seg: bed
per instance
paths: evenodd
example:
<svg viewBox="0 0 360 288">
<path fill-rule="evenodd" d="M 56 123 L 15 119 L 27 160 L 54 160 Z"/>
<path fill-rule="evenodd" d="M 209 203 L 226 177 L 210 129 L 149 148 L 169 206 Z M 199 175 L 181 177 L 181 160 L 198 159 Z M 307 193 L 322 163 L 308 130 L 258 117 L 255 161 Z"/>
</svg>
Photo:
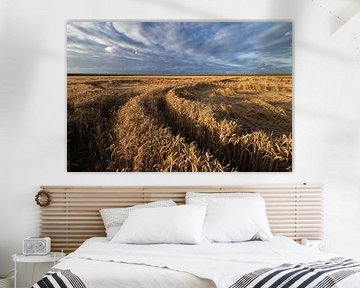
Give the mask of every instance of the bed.
<svg viewBox="0 0 360 288">
<path fill-rule="evenodd" d="M 175 245 L 171 244 L 143 245 L 112 244 L 103 237 L 90 238 L 73 253 L 69 255 L 52 269 L 57 272 L 69 271 L 73 273 L 60 277 L 67 287 L 91 287 L 151 288 L 166 288 L 170 287 L 177 288 L 193 287 L 198 288 L 206 288 L 217 287 L 221 288 L 240 287 L 291 287 L 289 286 L 271 286 L 286 272 L 290 275 L 283 281 L 288 280 L 290 276 L 299 275 L 299 271 L 304 271 L 312 266 L 322 271 L 319 267 L 335 267 L 340 273 L 328 278 L 319 276 L 313 280 L 311 286 L 300 286 L 308 279 L 314 275 L 304 275 L 295 282 L 292 287 L 346 287 L 353 288 L 360 287 L 360 263 L 329 254 L 313 250 L 301 245 L 286 237 L 276 236 L 271 242 L 253 241 L 238 243 L 209 243 L 197 245 Z M 267 281 L 267 286 L 254 286 L 258 284 L 244 282 L 245 275 L 250 275 L 256 271 L 268 272 L 267 269 L 274 271 L 280 267 L 284 269 Z M 41 281 L 33 287 L 50 287 Z M 290 271 L 291 264 L 299 265 L 301 263 L 307 264 L 302 267 L 295 267 Z M 56 287 L 56 279 L 49 278 L 51 283 Z M 78 280 L 70 281 L 78 276 Z M 340 269 L 344 263 L 348 264 Z"/>
<path fill-rule="evenodd" d="M 53 250 L 62 247 L 71 253 L 49 271 L 34 287 L 119 287 L 123 288 L 132 287 L 175 287 L 210 287 L 224 288 L 247 287 L 261 288 L 270 287 L 301 287 L 306 288 L 346 287 L 353 288 L 360 287 L 360 263 L 353 260 L 313 250 L 299 244 L 299 240 L 304 238 L 317 239 L 322 237 L 321 186 L 294 185 L 277 187 L 199 187 L 153 188 L 135 188 L 135 192 L 128 188 L 90 187 L 43 187 L 52 197 L 52 204 L 44 209 L 41 214 L 42 232 L 52 232 L 51 236 L 55 236 Z M 114 243 L 105 237 L 89 237 L 85 242 L 79 236 L 82 230 L 85 237 L 102 228 L 102 234 L 90 236 L 105 236 L 104 228 L 97 224 L 97 219 L 94 211 L 104 207 L 130 206 L 129 201 L 137 200 L 142 203 L 164 199 L 173 199 L 180 204 L 184 202 L 185 191 L 208 192 L 260 192 L 266 201 L 270 226 L 274 236 L 271 241 L 259 241 L 255 240 L 236 243 L 203 243 L 196 245 L 166 244 L 139 245 Z M 86 221 L 80 228 L 79 221 Z M 102 201 L 96 202 L 97 197 L 101 197 Z M 74 213 L 85 213 L 78 217 Z M 58 230 L 62 234 L 56 238 Z M 58 219 L 60 212 L 63 218 Z"/>
</svg>

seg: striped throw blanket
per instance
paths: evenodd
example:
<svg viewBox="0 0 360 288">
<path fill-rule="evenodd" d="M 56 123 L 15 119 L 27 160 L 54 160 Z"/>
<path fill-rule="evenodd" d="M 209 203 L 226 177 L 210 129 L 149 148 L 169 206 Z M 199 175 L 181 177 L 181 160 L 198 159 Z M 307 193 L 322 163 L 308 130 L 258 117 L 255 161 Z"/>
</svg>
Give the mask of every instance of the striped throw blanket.
<svg viewBox="0 0 360 288">
<path fill-rule="evenodd" d="M 329 288 L 334 287 L 339 282 L 349 276 L 360 272 L 360 262 L 351 259 L 339 258 L 334 258 L 327 261 L 320 261 L 302 264 L 284 264 L 275 268 L 264 268 L 250 273 L 243 276 L 228 288 Z M 82 280 L 68 269 L 64 270 L 54 268 L 45 275 L 42 279 L 32 286 L 32 288 L 86 288 Z"/>
<path fill-rule="evenodd" d="M 295 265 L 291 264 L 285 264 L 275 268 L 269 268 L 261 269 L 245 275 L 228 288 L 330 288 L 335 286 L 339 282 L 349 276 L 360 272 L 360 262 L 351 259 L 339 258 L 334 258 L 327 261 L 319 261 L 311 263 L 299 264 Z"/>
<path fill-rule="evenodd" d="M 64 270 L 58 269 L 53 268 L 52 270 L 47 273 L 44 277 L 31 287 L 34 288 L 86 288 L 82 281 L 78 276 L 74 274 L 68 269 Z"/>
</svg>

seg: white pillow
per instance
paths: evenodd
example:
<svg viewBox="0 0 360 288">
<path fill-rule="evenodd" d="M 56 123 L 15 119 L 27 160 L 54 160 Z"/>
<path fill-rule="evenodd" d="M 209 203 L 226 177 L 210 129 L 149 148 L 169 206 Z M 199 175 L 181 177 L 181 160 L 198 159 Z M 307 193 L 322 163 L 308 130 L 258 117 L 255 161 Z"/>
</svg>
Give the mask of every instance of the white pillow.
<svg viewBox="0 0 360 288">
<path fill-rule="evenodd" d="M 258 197 L 261 195 L 258 193 L 247 192 L 241 193 L 203 193 L 191 192 L 187 192 L 185 198 L 185 203 L 188 204 L 206 204 L 212 199 L 224 198 L 226 199 L 241 198 L 254 197 Z"/>
<path fill-rule="evenodd" d="M 271 240 L 272 236 L 269 226 L 266 213 L 265 202 L 262 197 L 246 197 L 248 198 L 226 199 L 212 199 L 208 201 L 207 212 L 204 224 L 203 232 L 203 236 L 206 241 L 217 242 L 239 242 L 258 239 L 261 240 Z"/>
<path fill-rule="evenodd" d="M 181 206 L 146 209 L 141 209 L 133 210 L 128 217 L 119 231 L 110 242 L 117 243 L 142 244 L 155 244 L 159 243 L 178 244 L 196 244 L 201 242 L 202 230 L 206 212 L 206 205 L 179 205 Z"/>
<path fill-rule="evenodd" d="M 165 200 L 163 201 L 159 201 L 142 204 L 126 208 L 116 208 L 102 209 L 99 211 L 102 217 L 104 225 L 106 229 L 107 237 L 108 240 L 111 240 L 119 230 L 131 211 L 136 209 L 143 208 L 165 207 L 176 206 L 175 202 L 171 200 Z"/>
</svg>

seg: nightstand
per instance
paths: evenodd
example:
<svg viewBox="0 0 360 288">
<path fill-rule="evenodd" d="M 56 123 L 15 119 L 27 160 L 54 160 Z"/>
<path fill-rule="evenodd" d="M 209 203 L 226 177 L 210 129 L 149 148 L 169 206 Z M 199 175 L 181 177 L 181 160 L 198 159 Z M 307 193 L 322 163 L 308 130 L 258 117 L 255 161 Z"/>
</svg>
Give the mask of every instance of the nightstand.
<svg viewBox="0 0 360 288">
<path fill-rule="evenodd" d="M 12 258 L 14 262 L 15 277 L 14 278 L 14 288 L 18 287 L 17 286 L 17 263 L 33 263 L 31 278 L 31 287 L 34 283 L 33 284 L 34 270 L 34 265 L 36 265 L 36 263 L 47 263 L 45 262 L 53 263 L 54 265 L 58 263 L 58 261 L 64 257 L 65 257 L 65 253 L 56 252 L 52 252 L 50 253 L 45 255 L 33 256 L 29 256 L 21 254 L 16 254 L 12 255 Z"/>
<path fill-rule="evenodd" d="M 317 250 L 323 252 L 327 252 L 328 250 L 328 242 L 325 240 L 317 240 L 303 239 L 301 242 L 301 244 L 305 246 L 314 250 Z"/>
</svg>

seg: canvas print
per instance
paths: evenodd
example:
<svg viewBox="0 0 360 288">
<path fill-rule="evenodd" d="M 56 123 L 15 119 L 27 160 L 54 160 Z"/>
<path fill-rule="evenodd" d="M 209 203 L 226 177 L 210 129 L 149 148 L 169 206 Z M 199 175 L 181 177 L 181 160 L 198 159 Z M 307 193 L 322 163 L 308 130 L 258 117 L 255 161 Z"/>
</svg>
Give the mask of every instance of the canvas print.
<svg viewBox="0 0 360 288">
<path fill-rule="evenodd" d="M 292 172 L 292 22 L 135 22 L 131 21 L 99 22 L 72 21 L 67 23 L 67 168 L 69 172 Z"/>
</svg>

